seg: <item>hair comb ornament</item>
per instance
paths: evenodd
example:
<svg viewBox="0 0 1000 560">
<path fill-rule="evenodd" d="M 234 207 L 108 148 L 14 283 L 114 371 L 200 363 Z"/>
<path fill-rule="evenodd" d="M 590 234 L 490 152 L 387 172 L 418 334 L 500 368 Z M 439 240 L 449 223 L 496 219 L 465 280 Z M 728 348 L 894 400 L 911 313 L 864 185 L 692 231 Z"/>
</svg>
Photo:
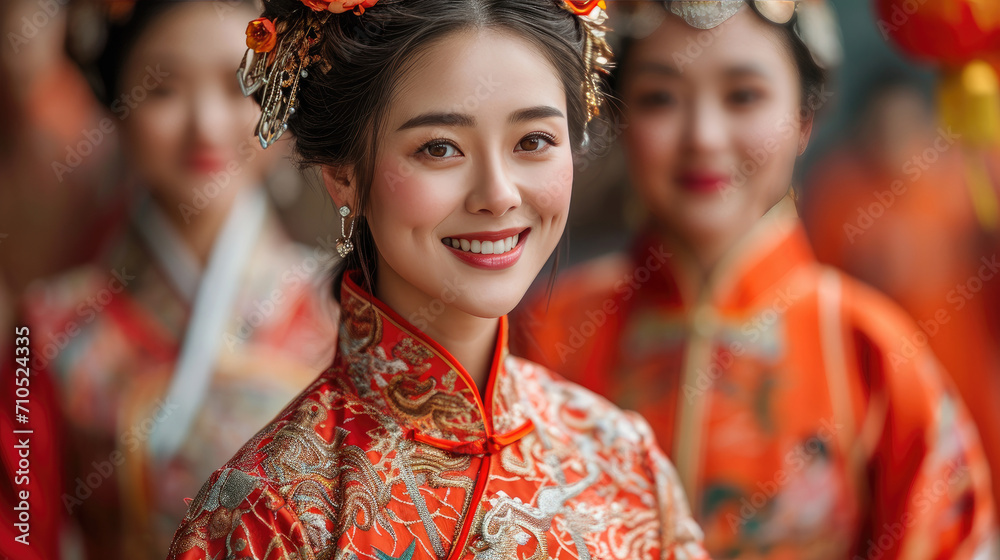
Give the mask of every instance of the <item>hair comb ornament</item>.
<svg viewBox="0 0 1000 560">
<path fill-rule="evenodd" d="M 322 2 L 318 0 L 302 0 L 303 4 L 312 9 L 294 20 L 273 22 L 266 18 L 257 18 L 249 23 L 246 32 L 248 48 L 236 73 L 239 85 L 244 96 L 250 96 L 263 87 L 261 98 L 261 115 L 255 132 L 261 145 L 265 149 L 277 141 L 288 128 L 288 120 L 295 112 L 297 105 L 297 95 L 300 80 L 309 76 L 309 66 L 318 63 L 324 71 L 330 69 L 320 55 L 309 55 L 309 50 L 321 40 L 322 25 L 332 13 L 340 13 L 334 9 L 345 9 L 345 4 L 351 4 L 357 14 L 363 12 L 365 5 L 373 5 L 377 0 L 366 0 L 362 2 Z"/>
<path fill-rule="evenodd" d="M 607 6 L 604 0 L 557 0 L 563 2 L 563 6 L 579 17 L 586 31 L 586 40 L 584 48 L 585 63 L 589 73 L 588 81 L 584 84 L 588 106 L 588 124 L 594 117 L 599 116 L 602 96 L 601 91 L 601 85 L 602 75 L 606 75 L 611 64 L 612 53 L 606 38 L 607 30 L 604 25 L 607 18 Z"/>
</svg>

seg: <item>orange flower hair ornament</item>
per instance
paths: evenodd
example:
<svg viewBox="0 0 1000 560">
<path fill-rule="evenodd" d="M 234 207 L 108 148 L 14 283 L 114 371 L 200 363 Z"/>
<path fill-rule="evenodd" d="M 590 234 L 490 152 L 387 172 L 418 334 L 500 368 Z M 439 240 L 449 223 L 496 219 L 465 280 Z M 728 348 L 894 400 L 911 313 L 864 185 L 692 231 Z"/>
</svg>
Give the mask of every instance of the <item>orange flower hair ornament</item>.
<svg viewBox="0 0 1000 560">
<path fill-rule="evenodd" d="M 289 20 L 272 21 L 263 17 L 250 21 L 246 31 L 246 44 L 248 48 L 236 73 L 243 96 L 250 96 L 261 88 L 261 116 L 256 129 L 256 134 L 261 145 L 265 149 L 278 140 L 288 127 L 288 120 L 296 111 L 298 100 L 297 96 L 300 80 L 308 77 L 310 65 L 318 65 L 321 72 L 328 72 L 331 66 L 317 54 L 310 54 L 311 49 L 321 40 L 323 26 L 331 15 L 349 12 L 361 17 L 366 10 L 375 6 L 379 0 L 300 0 L 304 7 L 308 8 Z M 606 4 L 604 0 L 555 0 L 561 6 L 577 16 L 586 31 L 584 50 L 585 62 L 591 72 L 583 87 L 588 103 L 588 122 L 598 115 L 602 97 L 600 88 L 601 78 L 610 62 L 611 52 L 605 39 Z"/>
</svg>

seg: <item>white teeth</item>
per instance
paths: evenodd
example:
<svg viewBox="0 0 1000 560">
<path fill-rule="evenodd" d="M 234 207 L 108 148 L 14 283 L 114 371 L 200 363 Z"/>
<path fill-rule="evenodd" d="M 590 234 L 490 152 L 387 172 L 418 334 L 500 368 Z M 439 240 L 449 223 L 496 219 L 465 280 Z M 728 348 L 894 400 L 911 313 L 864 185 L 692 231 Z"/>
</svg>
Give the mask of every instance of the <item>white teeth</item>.
<svg viewBox="0 0 1000 560">
<path fill-rule="evenodd" d="M 468 239 L 446 238 L 443 239 L 444 244 L 463 251 L 487 255 L 499 255 L 510 251 L 517 246 L 519 239 L 519 234 L 514 234 L 516 235 L 495 241 L 467 240 Z"/>
</svg>

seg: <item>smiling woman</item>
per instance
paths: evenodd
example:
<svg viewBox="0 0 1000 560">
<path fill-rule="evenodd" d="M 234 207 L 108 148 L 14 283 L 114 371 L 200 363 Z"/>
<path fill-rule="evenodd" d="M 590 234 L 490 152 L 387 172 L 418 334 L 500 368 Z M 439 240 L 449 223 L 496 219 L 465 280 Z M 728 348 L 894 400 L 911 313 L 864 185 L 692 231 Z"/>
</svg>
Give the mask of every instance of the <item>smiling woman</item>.
<svg viewBox="0 0 1000 560">
<path fill-rule="evenodd" d="M 588 122 L 597 112 L 594 72 L 606 53 L 598 3 L 552 0 L 370 0 L 356 5 L 318 0 L 271 0 L 248 32 L 251 48 L 239 72 L 242 87 L 263 103 L 258 138 L 266 147 L 288 127 L 302 163 L 318 166 L 342 220 L 338 249 L 345 258 L 333 285 L 341 306 L 339 347 L 331 367 L 202 486 L 174 539 L 169 558 L 560 558 L 704 558 L 699 528 L 692 521 L 672 467 L 656 446 L 647 423 L 549 371 L 508 354 L 506 315 L 520 300 L 562 237 L 569 207 L 575 154 L 582 149 Z"/>
</svg>

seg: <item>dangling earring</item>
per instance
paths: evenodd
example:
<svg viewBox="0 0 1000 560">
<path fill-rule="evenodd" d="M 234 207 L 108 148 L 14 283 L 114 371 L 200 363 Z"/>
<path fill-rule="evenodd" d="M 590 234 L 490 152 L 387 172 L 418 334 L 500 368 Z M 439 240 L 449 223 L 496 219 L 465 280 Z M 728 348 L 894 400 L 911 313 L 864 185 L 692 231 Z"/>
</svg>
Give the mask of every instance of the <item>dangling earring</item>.
<svg viewBox="0 0 1000 560">
<path fill-rule="evenodd" d="M 354 247 L 351 237 L 353 236 L 354 226 L 354 219 L 352 218 L 350 222 L 350 232 L 346 233 L 346 224 L 351 209 L 346 205 L 339 207 L 339 212 L 342 218 L 341 227 L 341 237 L 336 242 L 336 249 L 341 258 L 345 258 L 353 251 Z"/>
</svg>

